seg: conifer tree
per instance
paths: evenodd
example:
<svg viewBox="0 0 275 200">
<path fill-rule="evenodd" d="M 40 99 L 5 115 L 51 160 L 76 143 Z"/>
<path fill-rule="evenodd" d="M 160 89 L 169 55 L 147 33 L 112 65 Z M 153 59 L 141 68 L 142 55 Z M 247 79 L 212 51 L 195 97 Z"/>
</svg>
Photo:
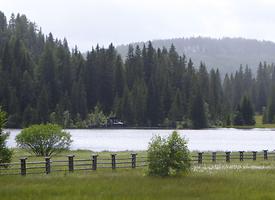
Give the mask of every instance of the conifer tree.
<svg viewBox="0 0 275 200">
<path fill-rule="evenodd" d="M 190 118 L 192 122 L 192 128 L 197 129 L 207 128 L 208 126 L 207 118 L 205 110 L 205 106 L 204 101 L 200 92 L 198 90 L 197 92 L 193 98 L 192 103 L 190 109 Z"/>
<path fill-rule="evenodd" d="M 250 100 L 247 96 L 244 96 L 242 100 L 241 107 L 241 111 L 243 119 L 244 125 L 253 125 L 255 124 L 254 115 L 253 107 Z"/>
<path fill-rule="evenodd" d="M 265 111 L 264 115 L 266 115 L 266 118 L 265 123 L 274 123 L 275 121 L 275 87 L 273 86 L 270 97 L 268 103 L 267 107 Z"/>
<path fill-rule="evenodd" d="M 233 124 L 239 126 L 244 124 L 244 122 L 242 114 L 240 105 L 238 104 L 235 111 L 233 120 Z"/>
<path fill-rule="evenodd" d="M 174 96 L 170 111 L 169 112 L 169 119 L 173 121 L 175 123 L 177 121 L 182 121 L 183 117 L 183 112 L 182 103 L 181 94 L 179 89 L 177 89 L 175 96 Z"/>
</svg>

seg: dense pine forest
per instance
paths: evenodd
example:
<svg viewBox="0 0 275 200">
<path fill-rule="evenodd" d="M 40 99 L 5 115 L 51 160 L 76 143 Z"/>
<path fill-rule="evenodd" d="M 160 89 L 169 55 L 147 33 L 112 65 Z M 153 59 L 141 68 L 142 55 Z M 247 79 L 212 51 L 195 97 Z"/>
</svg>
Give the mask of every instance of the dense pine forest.
<svg viewBox="0 0 275 200">
<path fill-rule="evenodd" d="M 44 35 L 35 23 L 30 22 L 25 15 L 12 15 L 9 21 L 0 11 L 0 105 L 8 114 L 8 127 L 25 127 L 31 124 L 51 122 L 59 124 L 66 128 L 71 127 L 85 128 L 103 126 L 109 117 L 116 117 L 129 126 L 142 127 L 180 127 L 201 128 L 234 124 L 239 125 L 254 123 L 253 116 L 255 112 L 264 115 L 264 122 L 274 122 L 275 110 L 275 65 L 263 62 L 259 64 L 257 72 L 253 74 L 249 66 L 240 66 L 239 70 L 234 73 L 221 76 L 218 69 L 212 69 L 208 71 L 203 61 L 197 67 L 193 64 L 192 59 L 178 54 L 173 44 L 169 49 L 163 48 L 154 48 L 151 42 L 143 46 L 129 46 L 127 55 L 124 61 L 111 43 L 108 48 L 96 46 L 83 55 L 76 47 L 70 50 L 66 39 L 61 40 L 54 38 L 53 34 Z"/>
</svg>

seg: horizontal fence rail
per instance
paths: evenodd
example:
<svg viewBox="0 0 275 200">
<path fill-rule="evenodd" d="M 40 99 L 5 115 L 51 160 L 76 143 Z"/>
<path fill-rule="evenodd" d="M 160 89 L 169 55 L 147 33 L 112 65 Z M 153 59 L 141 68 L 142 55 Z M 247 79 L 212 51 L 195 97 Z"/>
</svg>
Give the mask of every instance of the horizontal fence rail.
<svg viewBox="0 0 275 200">
<path fill-rule="evenodd" d="M 74 155 L 68 155 L 67 159 L 61 160 L 54 160 L 49 157 L 45 157 L 43 161 L 34 161 L 28 162 L 27 156 L 20 158 L 19 162 L 7 163 L 0 163 L 0 175 L 20 175 L 25 176 L 28 174 L 49 174 L 55 172 L 71 172 L 85 170 L 90 170 L 94 171 L 101 168 L 108 168 L 114 170 L 118 168 L 130 168 L 134 169 L 140 167 L 144 167 L 148 165 L 147 156 L 138 156 L 135 152 L 126 157 L 120 157 L 115 154 L 111 154 L 109 158 L 103 157 L 102 158 L 96 154 L 92 155 L 87 159 L 76 159 Z M 242 162 L 250 160 L 253 161 L 260 160 L 264 161 L 269 160 L 275 160 L 275 151 L 268 152 L 268 150 L 264 150 L 260 152 L 254 151 L 245 152 L 245 151 L 232 152 L 228 151 L 224 152 L 201 152 L 193 153 L 190 160 L 193 165 L 224 163 L 237 162 Z"/>
</svg>

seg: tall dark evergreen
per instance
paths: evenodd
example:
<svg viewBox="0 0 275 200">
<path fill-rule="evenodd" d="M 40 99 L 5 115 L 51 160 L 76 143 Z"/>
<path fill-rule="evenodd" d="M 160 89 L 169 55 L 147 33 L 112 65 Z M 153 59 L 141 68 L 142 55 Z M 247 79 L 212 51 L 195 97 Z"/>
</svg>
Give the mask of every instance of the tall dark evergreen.
<svg viewBox="0 0 275 200">
<path fill-rule="evenodd" d="M 192 123 L 192 128 L 197 129 L 207 128 L 208 126 L 207 118 L 205 108 L 205 104 L 201 93 L 198 91 L 193 98 L 192 103 L 190 107 L 190 116 Z"/>
<path fill-rule="evenodd" d="M 262 112 L 263 107 L 266 105 L 268 97 L 268 91 L 269 83 L 268 83 L 270 79 L 269 78 L 269 74 L 268 69 L 266 63 L 262 64 L 261 62 L 259 65 L 259 67 L 257 73 L 257 79 L 256 77 L 257 85 L 257 97 L 256 107 L 257 111 Z"/>
<path fill-rule="evenodd" d="M 234 125 L 253 125 L 255 124 L 254 113 L 253 107 L 251 101 L 248 96 L 245 95 L 242 99 L 240 104 L 237 105 L 234 115 L 233 122 Z"/>
<path fill-rule="evenodd" d="M 265 115 L 263 122 L 266 123 L 274 123 L 275 121 L 275 86 L 273 86 L 272 89 L 270 97 L 268 101 L 268 104 L 265 110 L 264 116 Z"/>
<path fill-rule="evenodd" d="M 220 75 L 218 70 L 216 70 L 216 71 L 212 69 L 210 72 L 209 89 L 209 108 L 211 120 L 214 122 L 221 119 L 222 111 L 222 101 L 223 93 L 221 83 Z"/>
<path fill-rule="evenodd" d="M 244 125 L 253 125 L 255 124 L 254 113 L 253 107 L 251 101 L 248 97 L 249 96 L 244 96 L 242 100 L 241 107 L 241 111 L 243 118 Z"/>
<path fill-rule="evenodd" d="M 242 114 L 240 105 L 238 104 L 234 113 L 233 120 L 233 124 L 239 126 L 244 125 L 243 115 Z"/>
<path fill-rule="evenodd" d="M 179 89 L 177 89 L 176 94 L 174 96 L 171 106 L 169 113 L 169 115 L 168 115 L 170 120 L 174 122 L 178 121 L 182 121 L 183 117 L 183 112 L 182 103 L 181 94 Z"/>
</svg>

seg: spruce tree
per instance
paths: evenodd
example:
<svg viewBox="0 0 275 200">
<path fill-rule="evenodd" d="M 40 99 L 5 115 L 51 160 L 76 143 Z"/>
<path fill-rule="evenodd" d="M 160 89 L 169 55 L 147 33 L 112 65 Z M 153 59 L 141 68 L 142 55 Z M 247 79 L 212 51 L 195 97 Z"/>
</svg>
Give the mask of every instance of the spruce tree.
<svg viewBox="0 0 275 200">
<path fill-rule="evenodd" d="M 233 122 L 234 125 L 254 125 L 255 123 L 253 107 L 249 98 L 245 95 L 242 99 L 241 101 L 241 105 L 238 105 L 235 111 Z"/>
<path fill-rule="evenodd" d="M 241 107 L 241 111 L 243 119 L 244 126 L 245 125 L 254 125 L 255 123 L 253 107 L 250 100 L 247 96 L 244 96 L 242 100 Z"/>
<path fill-rule="evenodd" d="M 134 121 L 133 108 L 132 102 L 132 97 L 130 92 L 127 86 L 125 86 L 123 96 L 121 100 L 121 107 L 120 105 L 121 113 L 121 117 L 124 122 L 126 122 L 127 125 L 132 125 Z"/>
<path fill-rule="evenodd" d="M 122 60 L 120 56 L 118 56 L 116 62 L 115 68 L 114 81 L 114 94 L 118 96 L 118 97 L 122 97 L 123 93 L 124 86 L 126 82 L 125 81 L 125 75 L 124 73 Z"/>
<path fill-rule="evenodd" d="M 271 93 L 268 103 L 267 107 L 265 113 L 266 111 L 266 122 L 269 123 L 274 123 L 275 121 L 275 87 L 273 87 Z"/>
<path fill-rule="evenodd" d="M 169 112 L 169 119 L 175 124 L 176 121 L 182 121 L 183 117 L 183 112 L 182 103 L 181 94 L 179 89 L 177 89 L 176 93 L 173 98 L 173 100 L 170 111 Z"/>
<path fill-rule="evenodd" d="M 192 122 L 192 128 L 197 129 L 207 128 L 208 126 L 207 118 L 205 110 L 205 106 L 203 98 L 200 92 L 198 91 L 193 98 L 190 109 L 190 118 Z"/>
<path fill-rule="evenodd" d="M 244 124 L 244 122 L 242 114 L 240 105 L 238 104 L 235 111 L 233 119 L 233 125 L 235 125 L 240 126 Z"/>
<path fill-rule="evenodd" d="M 132 106 L 134 118 L 134 123 L 137 125 L 144 126 L 146 121 L 147 97 L 148 93 L 144 80 L 136 80 L 133 86 L 132 93 L 132 98 L 133 104 Z"/>
</svg>

